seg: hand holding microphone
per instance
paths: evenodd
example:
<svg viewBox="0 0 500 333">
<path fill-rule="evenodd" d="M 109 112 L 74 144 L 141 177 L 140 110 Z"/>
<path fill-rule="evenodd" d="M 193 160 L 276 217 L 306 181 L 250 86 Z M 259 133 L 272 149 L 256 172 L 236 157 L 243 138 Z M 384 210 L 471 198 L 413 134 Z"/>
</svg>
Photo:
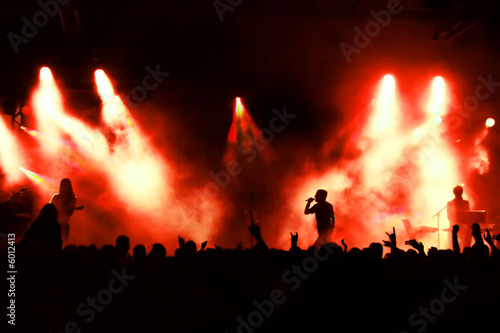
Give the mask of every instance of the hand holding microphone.
<svg viewBox="0 0 500 333">
<path fill-rule="evenodd" d="M 306 200 L 309 204 L 310 203 L 314 201 L 316 199 L 311 197 Z"/>
</svg>

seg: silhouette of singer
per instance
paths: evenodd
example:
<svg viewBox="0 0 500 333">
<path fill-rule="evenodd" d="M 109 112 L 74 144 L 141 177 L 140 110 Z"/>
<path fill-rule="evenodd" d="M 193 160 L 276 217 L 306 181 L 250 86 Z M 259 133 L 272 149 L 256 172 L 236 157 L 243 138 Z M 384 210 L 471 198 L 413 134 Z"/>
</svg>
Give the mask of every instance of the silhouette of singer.
<svg viewBox="0 0 500 333">
<path fill-rule="evenodd" d="M 57 208 L 58 213 L 58 217 L 59 223 L 61 227 L 61 235 L 65 243 L 67 243 L 69 236 L 69 220 L 75 211 L 77 199 L 73 191 L 71 182 L 69 178 L 65 178 L 61 180 L 60 185 L 59 193 L 54 194 L 49 202 Z"/>
<path fill-rule="evenodd" d="M 304 214 L 315 214 L 318 233 L 318 238 L 313 246 L 319 247 L 328 242 L 329 242 L 335 225 L 335 217 L 333 207 L 330 203 L 326 202 L 327 192 L 326 190 L 320 189 L 316 193 L 314 198 L 306 199 L 307 203 L 305 207 Z M 313 201 L 317 202 L 314 206 L 310 207 L 310 206 Z"/>
</svg>

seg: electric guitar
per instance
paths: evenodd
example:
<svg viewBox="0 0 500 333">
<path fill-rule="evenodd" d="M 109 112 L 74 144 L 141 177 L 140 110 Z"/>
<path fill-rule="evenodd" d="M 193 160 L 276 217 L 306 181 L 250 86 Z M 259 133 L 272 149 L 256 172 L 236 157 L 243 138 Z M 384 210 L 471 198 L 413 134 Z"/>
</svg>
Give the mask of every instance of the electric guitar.
<svg viewBox="0 0 500 333">
<path fill-rule="evenodd" d="M 72 212 L 76 210 L 83 210 L 84 208 L 83 204 L 82 206 L 79 206 L 72 208 L 71 212 L 72 210 Z"/>
</svg>

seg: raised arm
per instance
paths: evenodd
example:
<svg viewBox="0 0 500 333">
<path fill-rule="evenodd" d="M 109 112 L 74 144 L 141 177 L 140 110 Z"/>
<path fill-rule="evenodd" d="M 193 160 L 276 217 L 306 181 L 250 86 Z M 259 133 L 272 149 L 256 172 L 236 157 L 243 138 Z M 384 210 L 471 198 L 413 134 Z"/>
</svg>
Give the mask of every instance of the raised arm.
<svg viewBox="0 0 500 333">
<path fill-rule="evenodd" d="M 487 228 L 486 231 L 486 235 L 484 235 L 484 239 L 488 244 L 490 247 L 492 251 L 492 253 L 497 253 L 499 250 L 495 245 L 493 242 L 493 240 L 489 230 Z"/>
<path fill-rule="evenodd" d="M 452 234 L 453 250 L 455 253 L 460 254 L 460 246 L 458 241 L 458 237 L 459 225 L 454 225 L 452 230 Z"/>
<path fill-rule="evenodd" d="M 260 227 L 257 225 L 250 225 L 248 229 L 249 229 L 249 232 L 253 235 L 257 242 L 257 245 L 255 245 L 255 248 L 259 248 L 267 250 L 268 248 L 261 235 L 260 231 Z"/>
<path fill-rule="evenodd" d="M 475 244 L 479 244 L 484 245 L 483 237 L 481 235 L 480 227 L 478 223 L 474 223 L 472 226 L 472 235 L 475 241 Z"/>
<path fill-rule="evenodd" d="M 386 232 L 386 234 L 389 238 L 389 241 L 388 241 L 383 240 L 384 246 L 392 248 L 391 249 L 391 253 L 395 253 L 399 252 L 399 249 L 397 247 L 396 236 L 395 229 L 393 226 L 393 232 L 394 233 L 390 234 Z"/>
<path fill-rule="evenodd" d="M 413 239 L 408 242 L 409 244 L 410 245 L 417 250 L 420 255 L 425 257 L 426 255 L 426 254 L 424 250 L 424 246 L 422 242 L 418 242 L 417 240 Z"/>
</svg>

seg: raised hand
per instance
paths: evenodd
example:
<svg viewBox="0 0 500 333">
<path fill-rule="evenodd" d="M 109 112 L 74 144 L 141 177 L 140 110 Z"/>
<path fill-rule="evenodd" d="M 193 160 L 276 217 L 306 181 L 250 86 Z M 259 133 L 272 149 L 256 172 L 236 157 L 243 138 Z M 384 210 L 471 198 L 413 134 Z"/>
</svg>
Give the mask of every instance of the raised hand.
<svg viewBox="0 0 500 333">
<path fill-rule="evenodd" d="M 260 236 L 260 227 L 257 225 L 251 225 L 250 227 L 249 225 L 249 229 L 248 227 L 250 233 L 254 236 L 256 236 L 254 237 Z"/>
<path fill-rule="evenodd" d="M 389 238 L 390 241 L 384 241 L 384 246 L 393 247 L 395 248 L 397 244 L 396 243 L 396 238 L 395 227 L 393 227 L 393 232 L 394 233 L 390 234 L 386 232 L 386 234 Z"/>
<path fill-rule="evenodd" d="M 342 239 L 341 242 L 344 248 L 344 252 L 347 252 L 348 247 L 346 243 L 345 244 L 345 239 Z"/>
<path fill-rule="evenodd" d="M 483 239 L 481 236 L 481 232 L 480 227 L 478 223 L 474 223 L 471 228 L 472 230 L 472 236 L 474 237 L 476 245 L 477 244 L 484 244 Z"/>
<path fill-rule="evenodd" d="M 457 234 L 458 233 L 460 228 L 459 229 L 459 225 L 455 224 L 457 225 L 454 225 L 452 230 L 453 234 Z"/>
<path fill-rule="evenodd" d="M 260 232 L 260 227 L 257 225 L 250 225 L 248 229 L 252 236 L 254 236 L 254 237 L 257 242 L 256 248 L 266 249 L 267 250 L 268 248 L 264 241 Z"/>
<path fill-rule="evenodd" d="M 489 229 L 486 229 L 486 235 L 483 235 L 484 239 L 488 244 L 491 247 L 492 251 L 497 252 L 498 250 L 498 249 L 493 242 L 493 239 L 490 233 Z"/>
<path fill-rule="evenodd" d="M 488 229 L 486 229 L 486 233 L 487 234 L 483 235 L 484 240 L 489 244 L 491 241 L 492 243 L 492 238 L 490 233 Z"/>
<path fill-rule="evenodd" d="M 414 239 L 413 239 L 409 241 L 408 240 L 408 244 L 412 246 L 414 248 L 421 254 L 425 255 L 424 248 L 424 246 L 422 242 L 419 242 Z"/>
<path fill-rule="evenodd" d="M 179 247 L 182 248 L 184 247 L 185 243 L 184 237 L 183 239 L 182 237 L 178 235 L 178 239 Z"/>
<path fill-rule="evenodd" d="M 204 251 L 206 247 L 207 243 L 207 241 L 204 241 L 201 245 L 201 251 Z"/>
<path fill-rule="evenodd" d="M 290 232 L 291 236 L 291 245 L 292 247 L 297 246 L 298 240 L 298 233 L 296 232 L 295 236 L 294 234 Z"/>
</svg>

